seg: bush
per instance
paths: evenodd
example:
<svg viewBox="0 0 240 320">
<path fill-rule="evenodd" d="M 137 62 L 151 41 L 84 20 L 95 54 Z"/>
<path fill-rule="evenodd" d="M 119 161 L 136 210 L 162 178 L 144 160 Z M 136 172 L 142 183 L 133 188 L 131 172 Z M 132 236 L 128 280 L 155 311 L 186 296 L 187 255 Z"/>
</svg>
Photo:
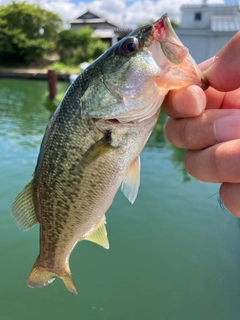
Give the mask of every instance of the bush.
<svg viewBox="0 0 240 320">
<path fill-rule="evenodd" d="M 1 64 L 11 64 L 15 63 L 31 61 L 42 57 L 46 54 L 53 52 L 56 48 L 55 42 L 57 37 L 58 31 L 62 29 L 63 23 L 60 17 L 56 14 L 43 9 L 38 6 L 28 4 L 24 2 L 20 3 L 12 2 L 12 4 L 0 6 L 0 58 Z"/>
<path fill-rule="evenodd" d="M 76 74 L 80 73 L 81 69 L 80 66 L 73 65 L 69 65 L 62 62 L 56 62 L 51 65 L 51 69 L 55 70 L 55 71 L 59 72 L 76 73 Z"/>
<path fill-rule="evenodd" d="M 60 61 L 66 64 L 71 65 L 78 65 L 83 62 L 90 62 L 94 60 L 106 50 L 107 46 L 100 38 L 93 35 L 94 30 L 87 26 L 87 27 L 82 28 L 75 32 L 71 30 L 64 30 L 60 32 L 59 31 L 57 44 L 58 50 L 60 57 Z"/>
</svg>

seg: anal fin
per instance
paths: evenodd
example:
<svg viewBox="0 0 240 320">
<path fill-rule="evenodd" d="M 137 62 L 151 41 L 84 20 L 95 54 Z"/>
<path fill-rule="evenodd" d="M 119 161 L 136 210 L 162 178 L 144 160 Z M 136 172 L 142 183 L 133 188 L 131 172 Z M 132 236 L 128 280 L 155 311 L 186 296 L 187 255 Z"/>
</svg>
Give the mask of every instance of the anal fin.
<svg viewBox="0 0 240 320">
<path fill-rule="evenodd" d="M 14 220 L 17 225 L 22 231 L 26 231 L 38 223 L 38 222 L 35 211 L 33 199 L 33 180 L 31 180 L 26 186 L 24 189 L 17 197 L 11 208 L 11 214 Z"/>
<path fill-rule="evenodd" d="M 133 162 L 129 168 L 127 173 L 122 183 L 121 188 L 121 189 L 123 193 L 128 199 L 132 204 L 133 204 L 137 196 L 139 187 L 140 185 L 140 157 L 138 156 Z"/>
<path fill-rule="evenodd" d="M 102 220 L 100 222 L 95 228 L 85 239 L 86 240 L 96 243 L 100 245 L 106 249 L 109 249 L 109 243 L 108 241 L 106 228 L 105 226 L 106 222 L 105 215 Z"/>
</svg>

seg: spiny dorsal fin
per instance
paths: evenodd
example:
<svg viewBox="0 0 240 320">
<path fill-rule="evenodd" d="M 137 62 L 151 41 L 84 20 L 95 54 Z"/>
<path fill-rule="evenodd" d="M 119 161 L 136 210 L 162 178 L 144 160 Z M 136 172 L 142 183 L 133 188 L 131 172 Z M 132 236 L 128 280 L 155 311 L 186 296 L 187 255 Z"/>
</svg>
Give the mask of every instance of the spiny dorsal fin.
<svg viewBox="0 0 240 320">
<path fill-rule="evenodd" d="M 100 223 L 96 226 L 96 228 L 84 239 L 98 244 L 105 248 L 105 249 L 109 249 L 109 243 L 108 241 L 106 227 L 105 228 L 106 221 L 105 216 L 104 216 Z"/>
<path fill-rule="evenodd" d="M 33 200 L 33 181 L 31 180 L 26 186 L 24 189 L 17 197 L 11 208 L 11 214 L 15 222 L 21 231 L 26 231 L 38 223 L 37 217 L 36 217 L 34 205 Z"/>
<path fill-rule="evenodd" d="M 140 157 L 138 156 L 134 161 L 129 168 L 127 173 L 122 183 L 121 188 L 121 189 L 123 193 L 128 199 L 132 204 L 133 204 L 137 196 L 139 187 L 140 185 Z"/>
</svg>

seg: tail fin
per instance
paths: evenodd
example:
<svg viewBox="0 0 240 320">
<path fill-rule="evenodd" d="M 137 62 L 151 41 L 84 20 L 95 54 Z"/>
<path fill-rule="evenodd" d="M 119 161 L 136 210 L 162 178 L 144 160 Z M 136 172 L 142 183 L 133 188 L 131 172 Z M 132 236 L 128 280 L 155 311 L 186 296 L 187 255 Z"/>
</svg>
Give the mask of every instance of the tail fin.
<svg viewBox="0 0 240 320">
<path fill-rule="evenodd" d="M 67 289 L 71 292 L 77 295 L 78 293 L 74 284 L 69 267 L 67 265 L 66 268 L 61 272 L 53 272 L 48 270 L 44 268 L 39 265 L 39 258 L 37 258 L 30 273 L 28 280 L 28 286 L 33 288 L 37 287 L 40 288 L 52 283 L 55 279 L 56 276 L 62 279 Z"/>
<path fill-rule="evenodd" d="M 72 278 L 70 271 L 68 272 L 66 272 L 63 277 L 62 275 L 61 277 L 60 277 L 63 281 L 67 289 L 71 292 L 77 295 L 78 295 L 78 293 Z"/>
</svg>

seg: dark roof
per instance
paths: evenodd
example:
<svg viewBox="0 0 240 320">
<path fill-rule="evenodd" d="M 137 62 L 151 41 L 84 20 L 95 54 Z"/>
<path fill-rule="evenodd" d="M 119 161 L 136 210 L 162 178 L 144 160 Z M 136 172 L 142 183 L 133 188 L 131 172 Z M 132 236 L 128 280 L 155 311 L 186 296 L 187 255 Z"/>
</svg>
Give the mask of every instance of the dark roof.
<svg viewBox="0 0 240 320">
<path fill-rule="evenodd" d="M 85 20 L 90 19 L 96 19 L 101 18 L 101 17 L 88 10 L 89 11 L 87 11 L 83 14 L 74 20 L 83 19 Z"/>
<path fill-rule="evenodd" d="M 111 22 L 97 14 L 89 10 L 88 10 L 77 18 L 69 22 L 71 24 L 95 24 L 104 23 L 107 25 L 109 25 L 114 28 L 119 28 L 119 29 L 123 28 L 121 26 Z"/>
</svg>

